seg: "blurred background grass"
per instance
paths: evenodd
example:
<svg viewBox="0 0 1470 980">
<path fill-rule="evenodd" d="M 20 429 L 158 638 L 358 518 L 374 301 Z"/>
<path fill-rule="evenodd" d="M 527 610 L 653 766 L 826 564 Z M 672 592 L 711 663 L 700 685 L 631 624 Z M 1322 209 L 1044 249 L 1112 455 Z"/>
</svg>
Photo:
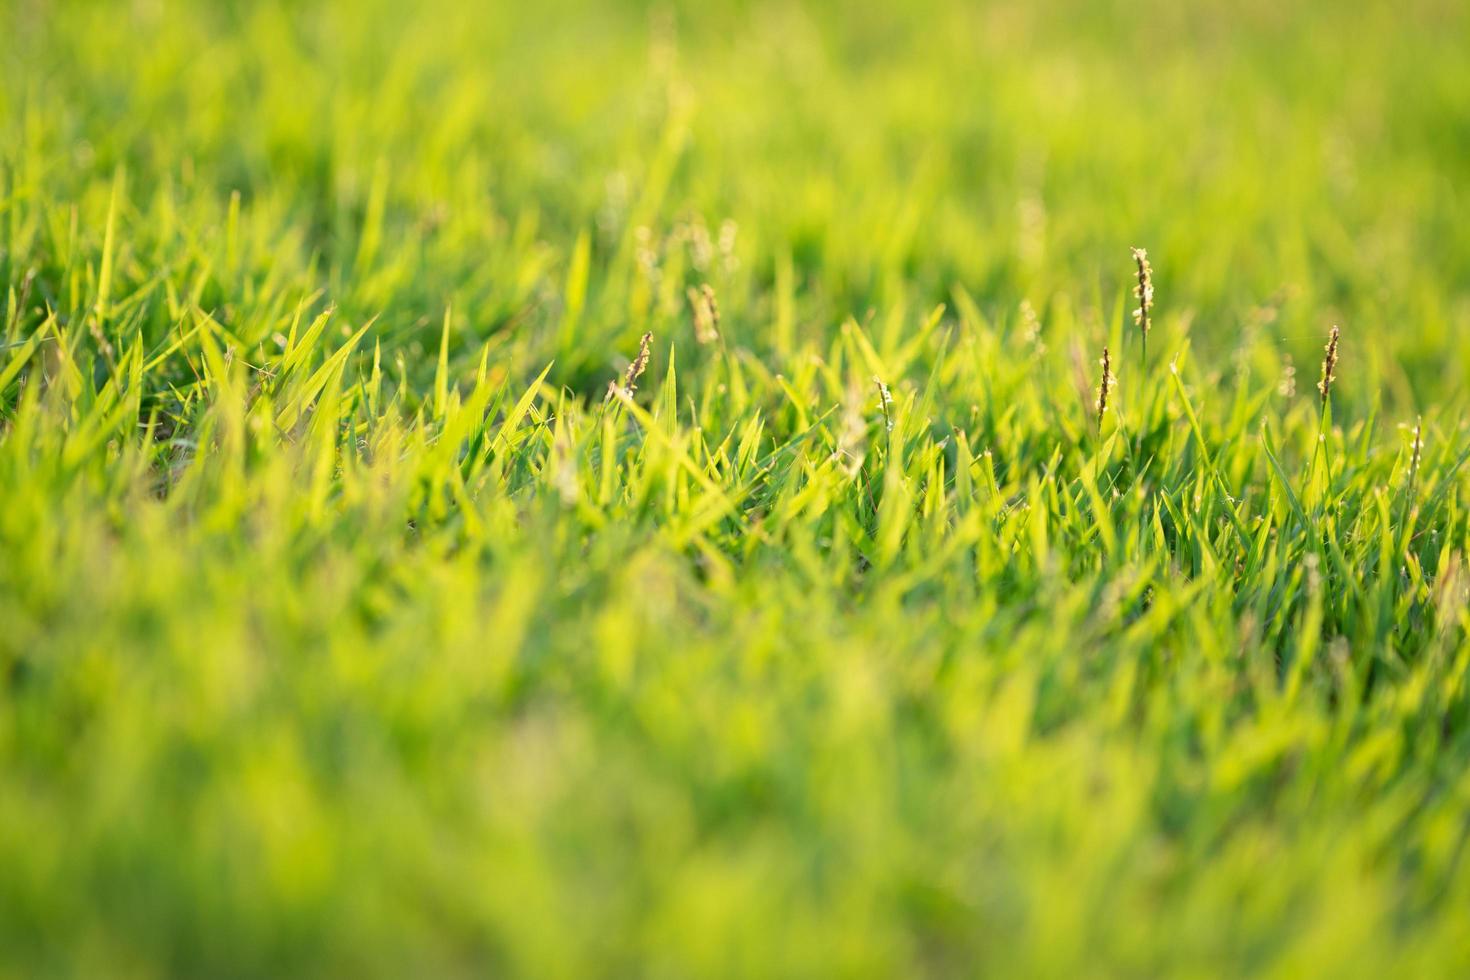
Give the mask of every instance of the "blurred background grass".
<svg viewBox="0 0 1470 980">
<path fill-rule="evenodd" d="M 1258 326 L 1310 362 L 1326 324 L 1338 320 L 1373 361 L 1387 396 L 1412 406 L 1462 389 L 1470 362 L 1455 330 L 1470 316 L 1470 237 L 1465 176 L 1470 168 L 1470 63 L 1464 6 L 1447 0 L 1394 3 L 955 3 L 447 4 L 53 4 L 20 0 L 7 6 L 6 97 L 0 110 L 14 182 L 84 206 L 81 235 L 100 235 L 111 174 L 124 167 L 140 214 L 124 253 L 138 264 L 158 260 L 170 220 L 200 237 L 222 228 L 231 193 L 239 192 L 252 269 L 235 270 L 243 281 L 267 277 L 305 291 L 324 285 L 348 315 L 432 324 L 450 302 L 470 319 L 466 345 L 516 323 L 514 342 L 560 354 L 560 380 L 592 386 L 603 337 L 625 349 L 638 335 L 615 264 L 639 226 L 656 246 L 674 231 L 706 235 L 717 252 L 724 224 L 736 261 L 706 271 L 728 303 L 769 295 L 781 257 L 790 256 L 808 329 L 899 304 L 928 308 L 961 282 L 992 312 L 1012 313 L 1022 297 L 1043 312 L 1108 308 L 1129 274 L 1117 256 L 1132 243 L 1150 246 L 1166 306 L 1220 352 Z M 591 232 L 592 280 L 584 345 L 556 338 L 559 310 L 541 293 L 583 230 Z M 732 326 L 759 344 L 770 313 L 757 305 Z"/>
</svg>

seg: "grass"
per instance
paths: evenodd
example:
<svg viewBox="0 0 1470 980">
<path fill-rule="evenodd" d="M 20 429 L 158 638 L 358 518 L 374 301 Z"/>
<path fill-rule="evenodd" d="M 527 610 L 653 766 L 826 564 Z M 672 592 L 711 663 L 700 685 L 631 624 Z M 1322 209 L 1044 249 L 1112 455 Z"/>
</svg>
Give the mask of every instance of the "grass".
<svg viewBox="0 0 1470 980">
<path fill-rule="evenodd" d="M 1468 328 L 1470 324 L 1470 10 L 1458 3 L 907 3 L 501 4 L 17 2 L 0 13 L 0 858 L 0 975 L 1078 975 L 1463 976 L 1470 971 L 1470 698 Z"/>
</svg>

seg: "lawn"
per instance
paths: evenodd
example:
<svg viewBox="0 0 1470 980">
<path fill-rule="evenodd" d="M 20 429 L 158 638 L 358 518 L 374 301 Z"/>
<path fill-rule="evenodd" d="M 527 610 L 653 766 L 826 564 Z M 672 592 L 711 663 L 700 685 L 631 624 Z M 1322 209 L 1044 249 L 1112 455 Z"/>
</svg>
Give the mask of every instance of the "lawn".
<svg viewBox="0 0 1470 980">
<path fill-rule="evenodd" d="M 1470 343 L 1470 8 L 1460 0 L 1004 0 L 607 2 L 0 0 L 0 977 L 526 976 L 1464 977 L 1470 974 Z"/>
</svg>

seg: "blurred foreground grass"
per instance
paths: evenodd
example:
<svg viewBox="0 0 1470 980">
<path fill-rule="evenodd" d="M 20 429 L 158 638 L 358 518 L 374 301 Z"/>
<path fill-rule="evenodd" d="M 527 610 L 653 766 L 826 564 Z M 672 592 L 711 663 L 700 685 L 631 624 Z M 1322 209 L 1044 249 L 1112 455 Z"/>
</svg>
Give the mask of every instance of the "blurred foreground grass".
<svg viewBox="0 0 1470 980">
<path fill-rule="evenodd" d="M 56 3 L 0 4 L 0 499 L 0 974 L 35 975 L 1096 975 L 1463 976 L 1470 971 L 1470 773 L 1466 379 L 1470 366 L 1470 11 L 1457 2 L 852 4 Z M 1132 245 L 1148 246 L 1157 292 L 1147 360 L 1132 320 Z M 1327 417 L 1315 387 L 1328 327 L 1344 328 Z M 1104 345 L 1119 379 L 1100 424 L 1094 406 Z M 648 332 L 650 360 L 634 391 L 615 388 Z"/>
</svg>

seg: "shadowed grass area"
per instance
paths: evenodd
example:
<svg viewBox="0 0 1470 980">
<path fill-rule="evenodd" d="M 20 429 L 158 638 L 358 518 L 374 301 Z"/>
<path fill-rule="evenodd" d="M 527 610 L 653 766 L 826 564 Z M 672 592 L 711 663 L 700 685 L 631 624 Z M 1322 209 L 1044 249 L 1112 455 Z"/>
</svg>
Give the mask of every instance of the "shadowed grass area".
<svg viewBox="0 0 1470 980">
<path fill-rule="evenodd" d="M 746 3 L 62 3 L 15 0 L 0 13 L 0 975 L 1464 976 L 1470 899 L 1469 482 L 1470 12 L 1459 3 Z"/>
</svg>

